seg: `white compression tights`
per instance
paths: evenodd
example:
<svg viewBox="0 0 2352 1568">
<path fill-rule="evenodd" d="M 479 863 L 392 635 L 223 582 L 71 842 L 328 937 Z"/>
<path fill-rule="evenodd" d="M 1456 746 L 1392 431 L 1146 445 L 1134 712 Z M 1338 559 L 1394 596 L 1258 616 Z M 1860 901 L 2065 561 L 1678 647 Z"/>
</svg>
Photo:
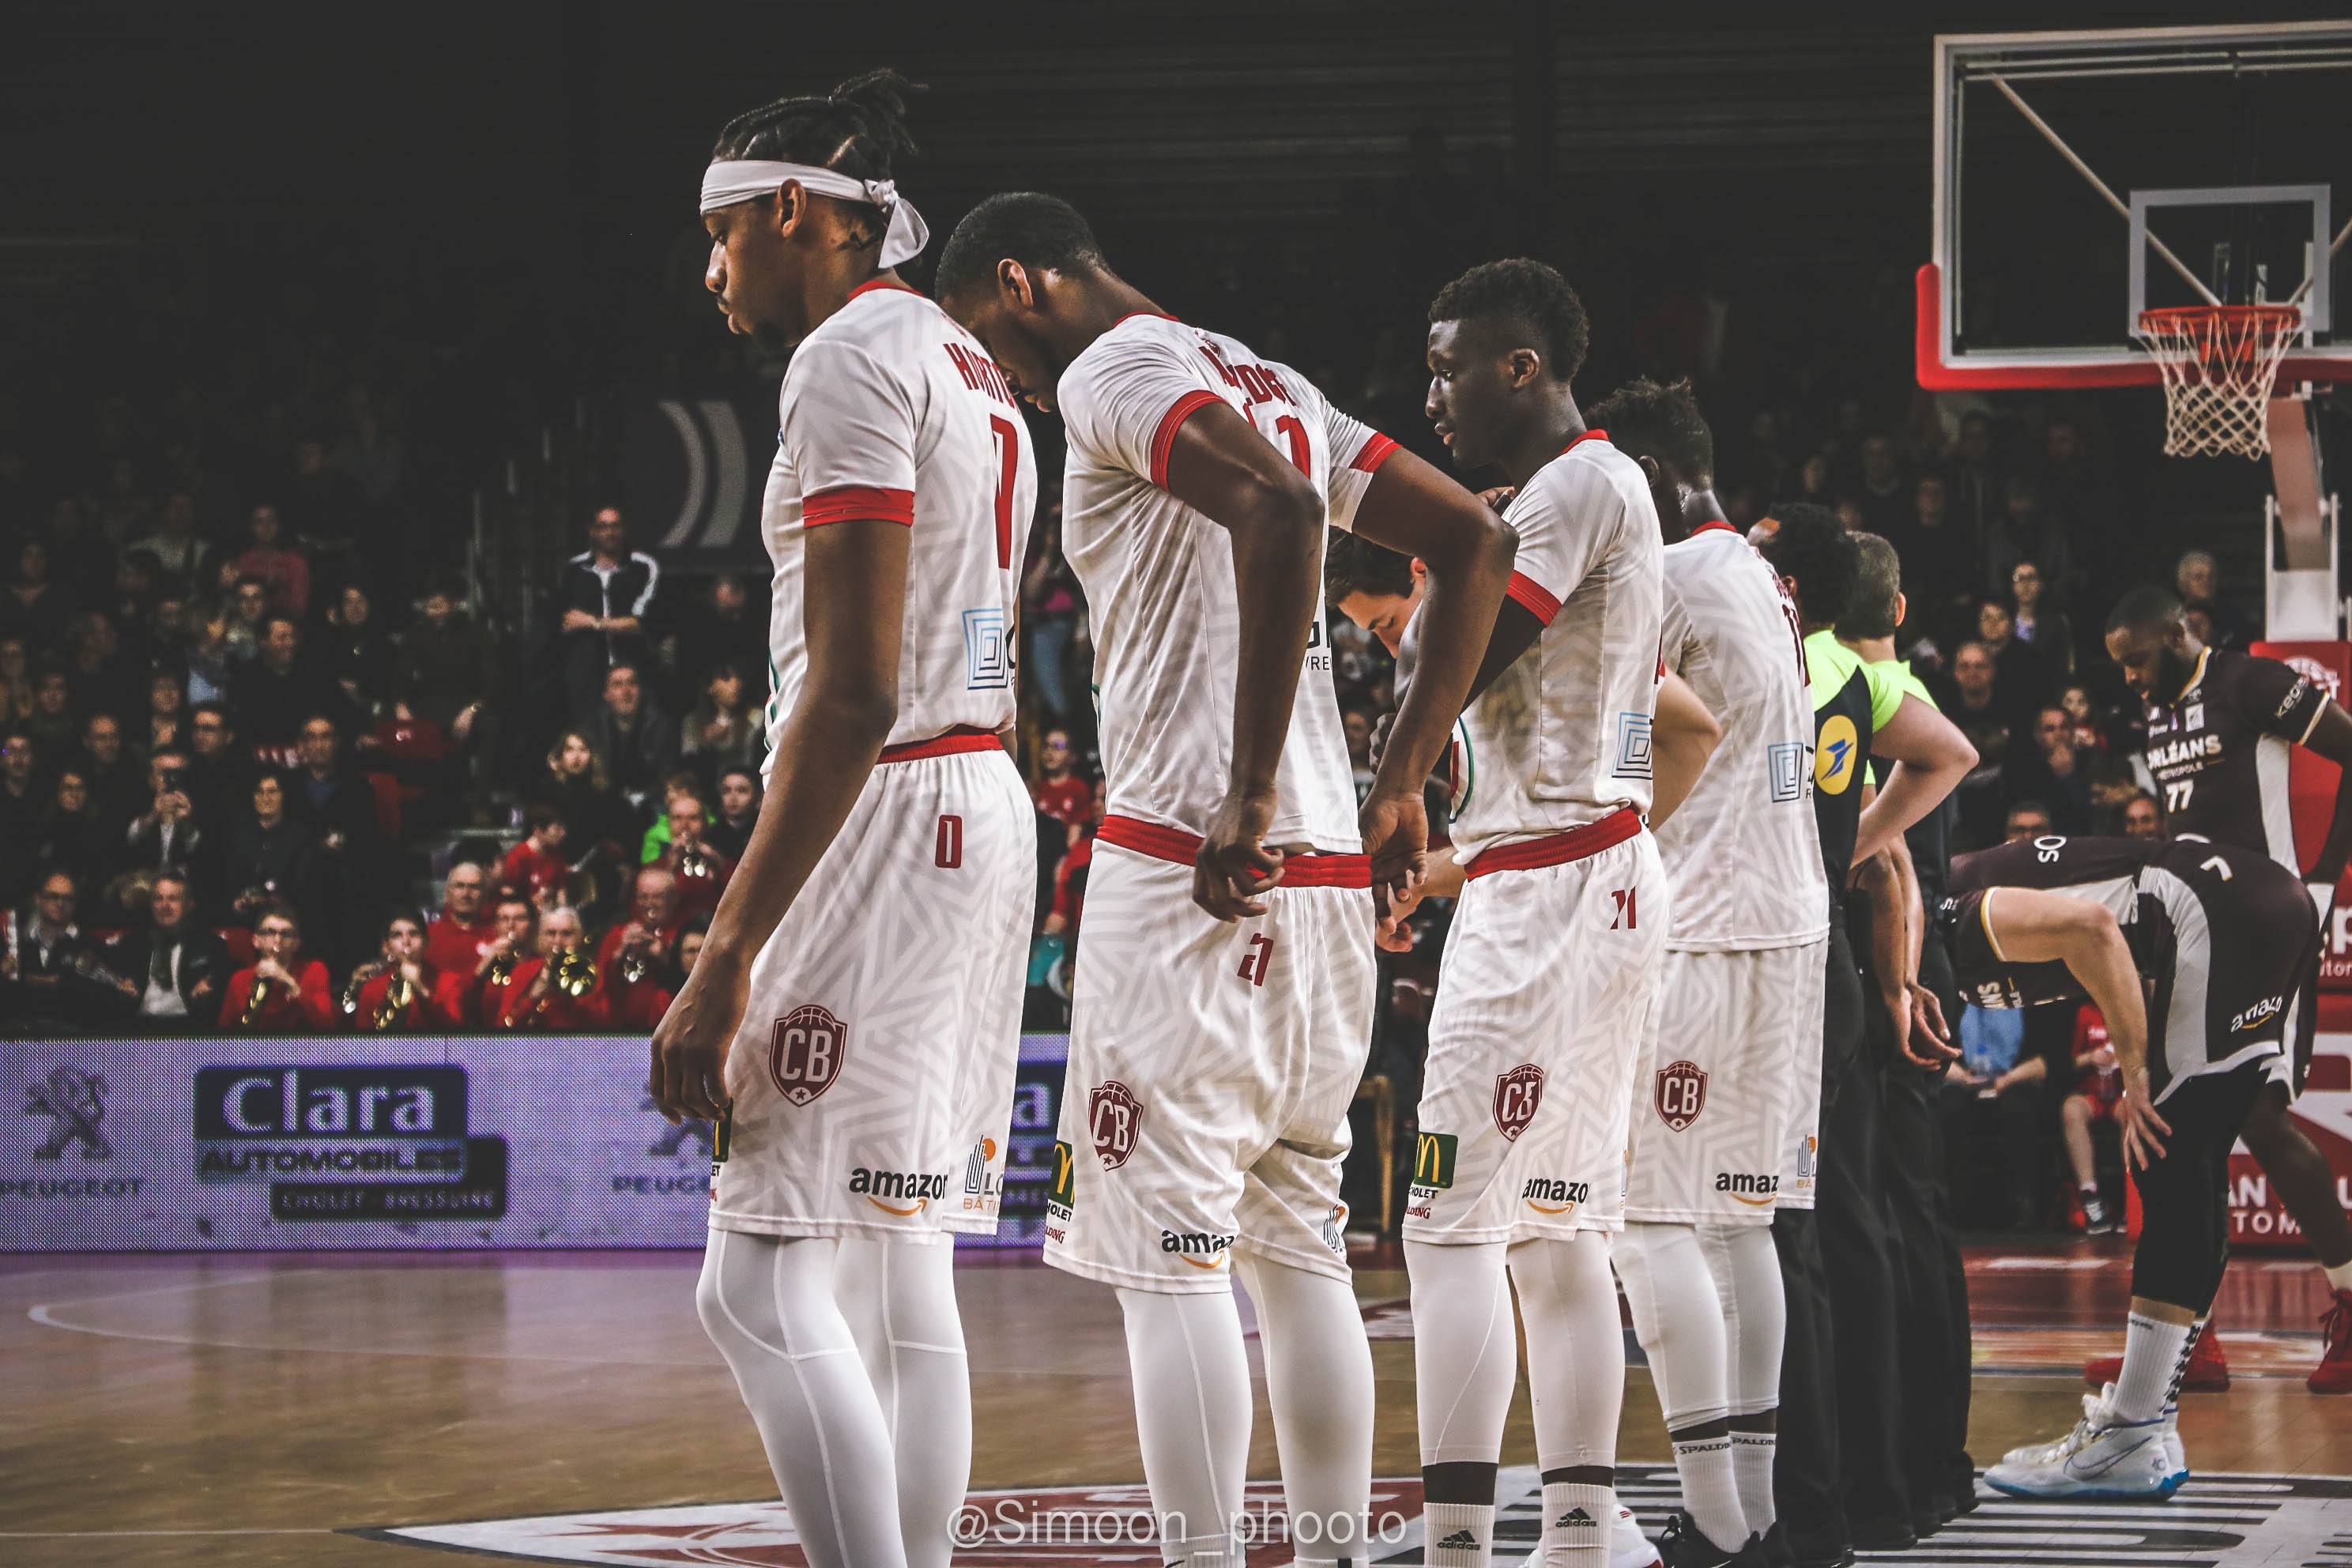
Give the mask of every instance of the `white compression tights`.
<svg viewBox="0 0 2352 1568">
<path fill-rule="evenodd" d="M 1727 1358 L 1728 1409 L 1733 1415 L 1755 1415 L 1778 1408 L 1787 1308 L 1779 1260 L 1768 1226 L 1699 1226 L 1696 1235 L 1723 1305 Z"/>
<path fill-rule="evenodd" d="M 1532 1239 L 1509 1247 L 1509 1268 L 1528 1328 L 1528 1375 L 1539 1466 L 1546 1471 L 1572 1467 L 1613 1467 L 1624 1379 L 1624 1350 L 1610 1261 L 1610 1239 L 1606 1233 L 1585 1231 L 1570 1240 Z"/>
<path fill-rule="evenodd" d="M 863 1239 L 840 1241 L 834 1292 L 856 1340 L 893 1443 L 899 1517 L 908 1568 L 946 1568 L 952 1552 L 951 1522 L 965 1500 L 971 1455 L 971 1393 L 966 1349 L 955 1295 L 952 1238 L 944 1235 L 927 1244 L 908 1244 Z"/>
<path fill-rule="evenodd" d="M 1422 1465 L 1497 1462 L 1517 1364 L 1517 1344 L 1505 1243 L 1440 1245 L 1406 1239 L 1404 1247 L 1411 1285 Z"/>
<path fill-rule="evenodd" d="M 1231 1293 L 1172 1295 L 1121 1288 L 1117 1293 L 1124 1313 L 1140 1446 L 1153 1509 L 1161 1522 L 1163 1559 L 1176 1568 L 1223 1568 L 1240 1562 L 1231 1526 L 1242 1505 L 1253 1407 L 1245 1351 L 1236 1305 Z"/>
<path fill-rule="evenodd" d="M 700 1321 L 729 1363 L 762 1439 L 772 1469 L 812 1568 L 905 1568 L 890 1436 L 881 1406 L 835 1294 L 835 1242 L 827 1238 L 782 1238 L 713 1230 L 696 1294 Z"/>
<path fill-rule="evenodd" d="M 1652 1377 L 1669 1434 L 1727 1417 L 1729 1409 L 1726 1310 L 1695 1228 L 1687 1225 L 1629 1222 L 1612 1252 L 1618 1275 L 1623 1283 L 1637 1334 L 1649 1359 Z"/>
<path fill-rule="evenodd" d="M 1374 1384 L 1370 1352 L 1353 1290 L 1347 1281 L 1244 1254 L 1236 1258 L 1236 1268 L 1256 1310 L 1278 1455 L 1298 1563 L 1317 1563 L 1345 1557 L 1360 1564 L 1366 1560 L 1374 1412 Z"/>
</svg>

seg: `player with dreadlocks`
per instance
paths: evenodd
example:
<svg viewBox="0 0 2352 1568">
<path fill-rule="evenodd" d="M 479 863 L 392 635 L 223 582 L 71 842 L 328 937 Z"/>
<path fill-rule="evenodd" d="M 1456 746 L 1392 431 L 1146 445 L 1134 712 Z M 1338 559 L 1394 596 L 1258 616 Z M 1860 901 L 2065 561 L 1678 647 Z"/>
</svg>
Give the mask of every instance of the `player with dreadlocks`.
<svg viewBox="0 0 2352 1568">
<path fill-rule="evenodd" d="M 769 787 L 739 872 L 720 901 L 694 973 L 655 1034 L 650 1089 L 667 1115 L 718 1120 L 709 1243 L 697 1304 L 751 1410 L 808 1560 L 818 1568 L 943 1568 L 970 1473 L 970 1385 L 946 1230 L 993 1230 L 1007 1136 L 1034 856 L 1033 812 L 998 737 L 1016 718 L 1008 647 L 1035 487 L 1033 449 L 1010 392 L 980 345 L 893 270 L 923 249 L 926 227 L 892 181 L 893 159 L 908 152 L 903 79 L 878 71 L 817 97 L 788 99 L 737 118 L 720 134 L 702 182 L 701 213 L 713 242 L 706 280 L 735 331 L 796 347 L 782 387 L 779 446 L 762 503 L 762 534 L 772 563 Z"/>
</svg>

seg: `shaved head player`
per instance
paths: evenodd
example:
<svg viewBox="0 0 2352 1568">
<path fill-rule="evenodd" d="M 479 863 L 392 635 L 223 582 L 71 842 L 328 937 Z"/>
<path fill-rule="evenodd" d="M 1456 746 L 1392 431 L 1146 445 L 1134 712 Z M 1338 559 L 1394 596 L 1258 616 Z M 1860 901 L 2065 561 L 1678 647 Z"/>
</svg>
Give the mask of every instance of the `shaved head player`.
<svg viewBox="0 0 2352 1568">
<path fill-rule="evenodd" d="M 1005 658 L 1035 487 L 1033 452 L 1018 410 L 974 341 L 892 270 L 922 249 L 925 227 L 889 178 L 893 154 L 908 150 L 900 79 L 879 72 L 821 96 L 783 100 L 725 127 L 704 176 L 700 211 L 712 239 L 707 280 L 735 330 L 797 345 L 782 387 L 780 440 L 762 504 L 762 534 L 772 563 L 769 788 L 690 978 L 654 1035 L 651 1092 L 667 1114 L 719 1119 L 708 1247 L 697 1302 L 751 1411 L 808 1560 L 818 1568 L 943 1568 L 968 1479 L 971 1436 L 968 1375 L 947 1230 L 992 1230 L 1007 1135 L 1035 854 L 1033 809 L 997 735 L 1015 721 L 1014 690 Z"/>
<path fill-rule="evenodd" d="M 962 221 L 943 252 L 936 283 L 947 310 L 978 335 L 1020 394 L 1063 416 L 1067 435 L 1064 544 L 1093 613 L 1108 805 L 1091 871 L 1045 1261 L 1117 1288 L 1126 1319 L 1143 1458 L 1166 1561 L 1191 1568 L 1235 1568 L 1253 1400 L 1231 1279 L 1238 1272 L 1257 1308 L 1286 1488 L 1304 1564 L 1366 1562 L 1373 1390 L 1369 1349 L 1349 1283 L 1338 1180 L 1371 1024 L 1373 886 L 1401 894 L 1418 881 L 1427 838 L 1421 790 L 1469 689 L 1511 570 L 1511 535 L 1471 494 L 1332 406 L 1305 377 L 1234 340 L 1177 322 L 1111 270 L 1082 216 L 1055 197 L 1013 193 L 989 198 Z M 1358 813 L 1324 636 L 1320 575 L 1327 528 L 1353 529 L 1425 560 L 1431 575 L 1422 672 L 1403 702 L 1369 796 Z"/>
</svg>

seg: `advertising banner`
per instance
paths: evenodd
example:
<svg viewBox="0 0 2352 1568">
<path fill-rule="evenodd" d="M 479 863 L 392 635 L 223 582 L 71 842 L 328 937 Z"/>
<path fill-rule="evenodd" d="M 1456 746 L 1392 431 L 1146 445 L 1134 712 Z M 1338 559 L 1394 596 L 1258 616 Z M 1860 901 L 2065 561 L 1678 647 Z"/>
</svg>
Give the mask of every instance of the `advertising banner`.
<svg viewBox="0 0 2352 1568">
<path fill-rule="evenodd" d="M 702 1245 L 713 1149 L 709 1123 L 667 1124 L 644 1093 L 647 1047 L 642 1037 L 100 1038 L 0 1042 L 0 1062 L 23 1100 L 0 1142 L 0 1249 L 19 1251 L 512 1247 L 694 1247 Z M 1035 1246 L 1041 1241 L 1066 1040 L 1057 1035 L 1024 1037 L 1011 1120 L 999 1237 L 961 1238 L 964 1246 Z"/>
</svg>

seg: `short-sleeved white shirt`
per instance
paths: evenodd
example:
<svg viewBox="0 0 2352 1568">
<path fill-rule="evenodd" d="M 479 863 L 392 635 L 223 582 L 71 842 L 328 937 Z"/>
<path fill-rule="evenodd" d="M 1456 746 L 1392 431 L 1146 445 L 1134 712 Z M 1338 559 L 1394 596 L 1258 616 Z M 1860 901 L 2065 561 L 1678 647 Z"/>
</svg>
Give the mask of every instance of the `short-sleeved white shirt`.
<svg viewBox="0 0 2352 1568">
<path fill-rule="evenodd" d="M 1034 450 L 1016 402 L 983 348 L 926 297 L 904 286 L 877 282 L 863 286 L 794 351 L 781 390 L 781 431 L 762 503 L 763 537 L 772 563 L 768 729 L 771 759 L 805 676 L 803 544 L 808 529 L 860 518 L 896 521 L 912 527 L 897 717 L 887 743 L 910 744 L 961 728 L 1000 731 L 1015 721 L 1016 595 L 1036 492 Z"/>
<path fill-rule="evenodd" d="M 1690 685 L 1718 722 L 1723 737 L 1685 801 L 1656 833 L 1674 892 L 1670 950 L 1740 951 L 1803 944 L 1825 933 L 1827 910 L 1809 757 L 1814 726 L 1808 674 L 1796 614 L 1769 563 L 1730 526 L 1715 523 L 1664 549 L 1663 664 Z"/>
<path fill-rule="evenodd" d="M 1128 316 L 1080 353 L 1064 372 L 1055 395 L 1067 430 L 1063 545 L 1090 605 L 1108 813 L 1203 835 L 1228 789 L 1240 621 L 1229 534 L 1164 489 L 1169 451 L 1183 421 L 1210 402 L 1224 401 L 1298 468 L 1325 499 L 1331 525 L 1347 530 L 1373 472 L 1395 445 L 1335 408 L 1296 370 L 1265 362 L 1239 342 L 1153 314 Z M 1308 845 L 1328 854 L 1360 851 L 1351 769 L 1339 717 L 1320 589 L 1277 778 L 1277 810 L 1266 843 Z"/>
<path fill-rule="evenodd" d="M 1624 805 L 1646 813 L 1652 797 L 1651 731 L 1659 668 L 1663 546 L 1643 470 L 1596 430 L 1580 437 L 1522 486 L 1505 514 L 1519 537 L 1508 595 L 1545 623 L 1540 636 L 1465 710 L 1461 732 L 1476 784 L 1453 826 L 1457 853 L 1465 864 L 1498 842 L 1551 835 L 1600 819 Z"/>
</svg>

